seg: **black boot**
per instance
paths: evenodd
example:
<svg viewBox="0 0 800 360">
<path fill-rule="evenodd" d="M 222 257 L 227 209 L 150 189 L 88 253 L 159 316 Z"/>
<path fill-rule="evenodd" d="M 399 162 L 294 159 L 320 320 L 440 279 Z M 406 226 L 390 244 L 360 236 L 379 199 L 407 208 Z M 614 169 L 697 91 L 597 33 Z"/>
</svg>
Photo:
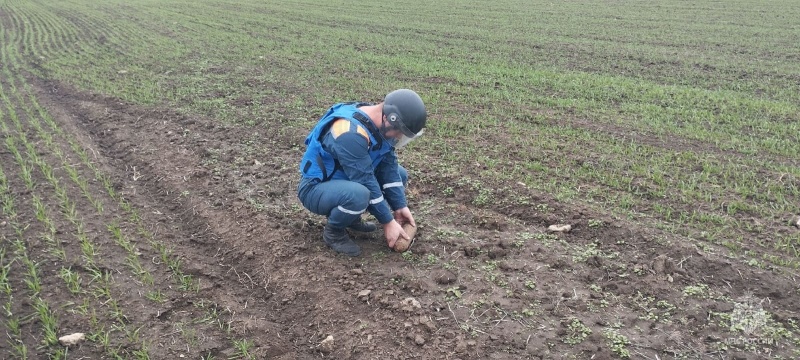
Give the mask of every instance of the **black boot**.
<svg viewBox="0 0 800 360">
<path fill-rule="evenodd" d="M 352 241 L 344 228 L 334 228 L 329 225 L 326 225 L 323 232 L 323 237 L 325 244 L 335 251 L 353 257 L 358 256 L 362 253 L 360 247 Z"/>
<path fill-rule="evenodd" d="M 361 217 L 358 217 L 352 224 L 347 227 L 354 231 L 366 233 L 371 232 L 377 230 L 377 225 L 373 222 L 364 221 Z"/>
</svg>

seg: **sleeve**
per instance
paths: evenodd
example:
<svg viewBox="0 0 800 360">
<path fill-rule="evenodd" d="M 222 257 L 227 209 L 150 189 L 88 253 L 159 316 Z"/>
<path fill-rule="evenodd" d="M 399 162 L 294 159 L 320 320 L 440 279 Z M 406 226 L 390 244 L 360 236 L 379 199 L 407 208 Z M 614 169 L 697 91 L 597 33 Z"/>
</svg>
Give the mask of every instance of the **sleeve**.
<svg viewBox="0 0 800 360">
<path fill-rule="evenodd" d="M 392 210 L 402 209 L 407 206 L 407 201 L 405 195 L 405 189 L 402 180 L 398 171 L 398 164 L 396 155 L 394 151 L 386 155 L 377 168 L 375 173 L 379 184 L 380 184 L 385 197 Z"/>
<path fill-rule="evenodd" d="M 350 180 L 364 185 L 370 191 L 370 198 L 367 210 L 382 224 L 389 223 L 394 219 L 390 208 L 384 197 L 379 184 L 372 167 L 372 162 L 368 150 L 368 141 L 354 129 L 336 136 L 332 133 L 328 133 L 323 140 L 326 150 L 336 159 L 337 159 L 342 170 Z"/>
</svg>

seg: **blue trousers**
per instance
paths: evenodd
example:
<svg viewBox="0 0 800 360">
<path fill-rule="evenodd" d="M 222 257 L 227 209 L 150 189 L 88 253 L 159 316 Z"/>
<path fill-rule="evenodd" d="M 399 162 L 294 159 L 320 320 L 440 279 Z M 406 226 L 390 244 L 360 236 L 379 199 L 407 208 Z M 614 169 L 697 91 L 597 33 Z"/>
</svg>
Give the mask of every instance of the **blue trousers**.
<svg viewBox="0 0 800 360">
<path fill-rule="evenodd" d="M 369 190 L 362 184 L 346 180 L 330 180 L 322 183 L 317 179 L 303 178 L 298 187 L 298 197 L 305 208 L 316 214 L 327 216 L 329 225 L 335 228 L 344 228 L 355 222 L 368 207 L 370 196 Z M 399 174 L 405 187 L 408 181 L 408 174 L 406 169 L 398 165 Z"/>
</svg>

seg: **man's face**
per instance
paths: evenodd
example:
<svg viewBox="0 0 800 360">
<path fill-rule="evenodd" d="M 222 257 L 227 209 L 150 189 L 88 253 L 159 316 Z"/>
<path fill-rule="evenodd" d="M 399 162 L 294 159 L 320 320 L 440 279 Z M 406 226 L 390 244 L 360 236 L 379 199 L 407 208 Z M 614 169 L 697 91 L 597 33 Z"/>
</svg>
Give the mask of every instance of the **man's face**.
<svg viewBox="0 0 800 360">
<path fill-rule="evenodd" d="M 393 129 L 388 130 L 384 133 L 384 137 L 388 140 L 394 139 L 398 140 L 403 136 L 402 132 L 398 129 L 391 128 Z M 389 123 L 385 114 L 383 117 L 384 124 L 389 124 Z"/>
<path fill-rule="evenodd" d="M 389 130 L 385 133 L 385 137 L 388 139 L 386 140 L 393 139 L 399 140 L 402 136 L 403 135 L 401 131 L 396 129 L 391 129 L 393 130 Z"/>
</svg>

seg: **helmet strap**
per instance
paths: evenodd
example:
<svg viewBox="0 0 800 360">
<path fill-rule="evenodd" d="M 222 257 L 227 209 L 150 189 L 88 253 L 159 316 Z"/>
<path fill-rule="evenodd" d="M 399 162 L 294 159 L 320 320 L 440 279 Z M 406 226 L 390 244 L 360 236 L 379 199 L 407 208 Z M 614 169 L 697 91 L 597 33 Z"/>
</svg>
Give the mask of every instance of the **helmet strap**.
<svg viewBox="0 0 800 360">
<path fill-rule="evenodd" d="M 392 130 L 396 130 L 395 126 L 387 125 L 387 121 L 384 114 L 384 116 L 382 116 L 381 126 L 379 130 L 380 133 L 384 141 L 385 141 L 389 142 L 393 147 L 396 143 L 398 139 L 391 138 L 391 139 L 386 136 L 387 132 Z"/>
<path fill-rule="evenodd" d="M 386 114 L 383 114 L 381 120 L 381 126 L 379 130 L 382 137 L 386 140 L 387 140 L 386 135 L 387 132 L 392 130 L 394 128 L 387 126 Z"/>
</svg>

